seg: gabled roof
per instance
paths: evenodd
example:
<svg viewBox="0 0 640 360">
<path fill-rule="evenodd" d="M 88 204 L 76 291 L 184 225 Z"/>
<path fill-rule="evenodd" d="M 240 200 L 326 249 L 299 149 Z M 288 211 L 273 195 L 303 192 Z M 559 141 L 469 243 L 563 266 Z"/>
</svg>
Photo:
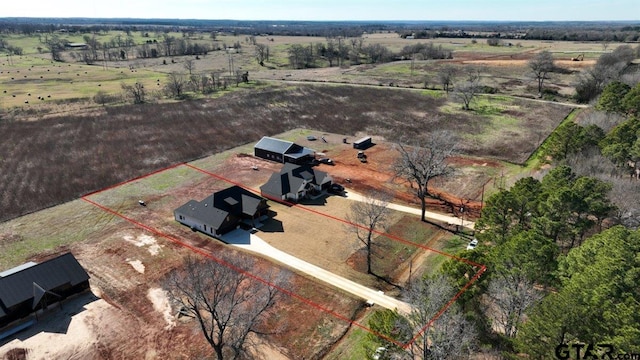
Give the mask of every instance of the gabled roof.
<svg viewBox="0 0 640 360">
<path fill-rule="evenodd" d="M 279 173 L 273 173 L 268 181 L 260 187 L 262 193 L 278 197 L 297 191 L 302 188 L 303 183 L 307 182 L 311 182 L 318 185 L 324 182 L 328 175 L 326 172 L 318 170 L 308 165 L 298 165 L 289 163 L 285 163 Z"/>
<path fill-rule="evenodd" d="M 318 184 L 322 184 L 327 177 L 329 176 L 327 172 L 318 169 L 309 165 L 298 165 L 289 163 L 285 163 L 282 168 L 281 173 L 290 173 L 294 177 L 306 180 L 314 180 L 314 183 Z"/>
<path fill-rule="evenodd" d="M 260 187 L 261 193 L 264 195 L 269 195 L 277 197 L 287 194 L 291 192 L 291 185 L 289 181 L 289 173 L 272 173 L 268 181 Z"/>
<path fill-rule="evenodd" d="M 229 215 L 239 216 L 243 215 L 252 216 L 258 212 L 263 198 L 248 191 L 238 186 L 233 186 L 217 192 L 209 196 L 201 201 L 191 200 L 177 209 L 176 212 L 189 216 L 204 224 L 209 225 L 215 229 L 219 229 Z"/>
<path fill-rule="evenodd" d="M 228 212 L 217 208 L 213 206 L 213 194 L 201 201 L 191 200 L 185 204 L 176 209 L 176 212 L 180 213 L 195 219 L 202 223 L 210 225 L 215 229 L 217 229 L 221 226 L 228 215 Z"/>
<path fill-rule="evenodd" d="M 282 140 L 264 136 L 257 144 L 256 142 L 255 148 L 263 149 L 277 153 L 284 154 L 295 144 L 289 141 Z"/>
<path fill-rule="evenodd" d="M 291 158 L 297 159 L 314 153 L 314 150 L 299 145 L 289 141 L 268 137 L 264 136 L 254 147 L 256 148 L 266 150 L 284 155 Z"/>
<path fill-rule="evenodd" d="M 58 257 L 13 273 L 4 277 L 0 277 L 0 301 L 7 309 L 28 300 L 34 298 L 34 282 L 45 291 L 53 290 L 66 284 L 73 286 L 77 285 L 88 280 L 89 276 L 71 253 L 67 253 Z M 0 306 L 0 317 L 4 315 Z"/>
</svg>

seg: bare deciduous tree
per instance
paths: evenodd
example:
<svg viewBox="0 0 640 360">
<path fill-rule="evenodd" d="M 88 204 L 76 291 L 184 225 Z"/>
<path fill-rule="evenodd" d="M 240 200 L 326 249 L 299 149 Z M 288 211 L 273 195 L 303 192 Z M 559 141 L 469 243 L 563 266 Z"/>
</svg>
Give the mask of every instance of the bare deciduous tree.
<svg viewBox="0 0 640 360">
<path fill-rule="evenodd" d="M 125 96 L 132 100 L 134 104 L 140 104 L 145 102 L 146 92 L 145 92 L 143 84 L 136 82 L 135 84 L 131 85 L 126 84 L 122 82 L 121 87 L 125 91 Z"/>
<path fill-rule="evenodd" d="M 213 261 L 202 261 L 188 256 L 182 269 L 172 272 L 168 278 L 165 285 L 171 300 L 184 312 L 195 318 L 204 336 L 215 352 L 217 360 L 255 357 L 256 354 L 251 354 L 251 349 L 256 345 L 251 334 L 264 334 L 261 323 L 278 298 L 279 293 L 277 289 L 246 274 L 230 267 Z M 241 269 L 253 268 L 256 262 L 248 257 L 242 257 L 236 265 Z M 271 276 L 272 283 L 281 284 L 287 280 L 279 273 L 278 278 Z"/>
<path fill-rule="evenodd" d="M 546 50 L 536 54 L 528 63 L 529 69 L 530 67 L 532 73 L 532 77 L 537 80 L 538 85 L 538 89 L 539 97 L 542 93 L 544 80 L 548 79 L 548 74 L 553 71 L 555 67 L 553 57 L 550 52 Z"/>
<path fill-rule="evenodd" d="M 387 207 L 391 197 L 389 194 L 379 192 L 367 194 L 363 201 L 356 201 L 350 206 L 351 213 L 347 216 L 347 220 L 356 225 L 349 227 L 350 231 L 354 232 L 358 240 L 365 245 L 367 253 L 367 272 L 373 275 L 372 266 L 372 252 L 374 231 L 380 228 L 384 228 L 388 219 L 389 209 Z"/>
<path fill-rule="evenodd" d="M 203 77 L 199 75 L 190 75 L 189 77 L 188 84 L 192 91 L 196 92 L 200 92 L 204 93 L 203 88 Z"/>
<path fill-rule="evenodd" d="M 428 187 L 430 181 L 435 178 L 446 176 L 452 173 L 453 169 L 448 162 L 449 158 L 457 152 L 457 139 L 453 133 L 445 130 L 439 130 L 427 134 L 410 145 L 399 143 L 395 146 L 400 155 L 394 164 L 394 172 L 397 176 L 406 180 L 409 182 L 416 195 L 421 200 L 421 219 L 425 222 L 426 202 L 426 198 L 430 195 Z"/>
<path fill-rule="evenodd" d="M 256 59 L 261 66 L 264 66 L 264 61 L 268 61 L 269 59 L 269 48 L 267 45 L 263 44 L 256 44 L 255 47 L 255 53 Z"/>
<path fill-rule="evenodd" d="M 429 324 L 447 303 L 456 293 L 455 288 L 446 276 L 440 274 L 432 277 L 421 279 L 412 285 L 410 290 L 407 294 L 409 301 L 413 306 L 412 312 L 407 319 L 414 331 L 429 325 L 411 344 L 407 349 L 413 359 L 448 359 L 462 357 L 474 348 L 477 337 L 477 333 L 473 324 L 466 320 L 457 303 L 453 303 L 434 321 Z"/>
<path fill-rule="evenodd" d="M 540 300 L 542 296 L 539 292 L 534 289 L 534 283 L 530 280 L 522 276 L 502 276 L 498 275 L 492 279 L 488 286 L 487 295 L 490 300 L 487 315 L 498 327 L 500 331 L 510 338 L 515 338 L 517 334 L 519 326 L 522 323 L 525 312 Z"/>
<path fill-rule="evenodd" d="M 57 35 L 54 34 L 49 38 L 45 40 L 47 46 L 51 55 L 51 59 L 54 61 L 62 61 L 62 53 L 64 50 L 64 41 L 60 39 Z"/>
<path fill-rule="evenodd" d="M 442 68 L 438 74 L 438 79 L 444 91 L 448 94 L 450 90 L 451 85 L 452 85 L 456 75 L 456 69 L 452 66 L 447 65 Z"/>
<path fill-rule="evenodd" d="M 166 86 L 165 84 L 165 91 L 171 96 L 175 98 L 179 98 L 183 96 L 183 94 L 186 82 L 183 76 L 179 74 L 173 72 L 168 75 Z"/>
<path fill-rule="evenodd" d="M 616 206 L 614 213 L 615 220 L 627 228 L 636 229 L 640 228 L 640 179 L 638 179 L 633 167 L 622 168 L 617 167 L 611 160 L 601 155 L 598 149 L 586 149 L 588 150 L 567 157 L 565 163 L 570 166 L 577 175 L 595 177 L 612 185 L 611 189 L 607 195 L 612 204 Z"/>
<path fill-rule="evenodd" d="M 188 58 L 187 60 L 186 58 L 183 64 L 183 65 L 186 71 L 187 70 L 190 77 L 195 69 L 195 61 L 192 59 Z"/>
<path fill-rule="evenodd" d="M 467 76 L 465 80 L 461 83 L 455 86 L 454 91 L 456 98 L 461 101 L 465 110 L 469 110 L 471 102 L 480 91 L 481 90 L 480 77 L 480 69 L 471 68 L 467 70 Z"/>
</svg>

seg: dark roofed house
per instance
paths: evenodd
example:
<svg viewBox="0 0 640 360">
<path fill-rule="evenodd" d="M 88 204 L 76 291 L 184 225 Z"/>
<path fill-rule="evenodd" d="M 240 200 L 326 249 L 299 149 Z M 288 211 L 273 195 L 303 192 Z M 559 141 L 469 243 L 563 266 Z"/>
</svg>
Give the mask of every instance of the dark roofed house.
<svg viewBox="0 0 640 360">
<path fill-rule="evenodd" d="M 218 236 L 237 228 L 240 224 L 245 223 L 251 226 L 258 226 L 261 218 L 267 216 L 268 206 L 265 199 L 246 190 L 238 186 L 233 186 L 217 192 L 209 196 L 201 201 L 191 200 L 174 211 L 175 220 L 193 229 L 209 235 Z"/>
<path fill-rule="evenodd" d="M 47 307 L 49 304 L 58 302 L 72 295 L 83 291 L 89 288 L 89 276 L 71 253 L 67 253 L 55 258 L 38 264 L 34 263 L 28 263 L 7 271 L 0 273 L 0 328 L 16 320 L 27 316 L 33 312 Z"/>
<path fill-rule="evenodd" d="M 269 199 L 289 201 L 297 201 L 308 196 L 310 192 L 326 190 L 331 186 L 333 180 L 329 174 L 308 165 L 298 165 L 287 163 L 283 167 L 279 173 L 273 173 L 268 181 L 260 187 L 261 194 Z"/>
<path fill-rule="evenodd" d="M 292 142 L 269 137 L 263 137 L 254 147 L 254 152 L 255 156 L 269 160 L 284 163 L 304 164 L 312 161 L 314 157 L 314 150 L 296 144 Z"/>
</svg>

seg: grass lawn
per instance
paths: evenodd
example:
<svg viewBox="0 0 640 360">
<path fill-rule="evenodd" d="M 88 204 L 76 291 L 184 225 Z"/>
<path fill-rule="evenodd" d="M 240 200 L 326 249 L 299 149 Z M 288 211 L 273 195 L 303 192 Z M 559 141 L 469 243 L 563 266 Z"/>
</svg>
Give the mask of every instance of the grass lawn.
<svg viewBox="0 0 640 360">
<path fill-rule="evenodd" d="M 0 224 L 0 269 L 7 269 L 22 264 L 37 255 L 41 255 L 79 242 L 90 241 L 95 237 L 100 235 L 107 229 L 118 229 L 126 224 L 123 220 L 96 207 L 84 201 L 79 199 L 37 212 Z"/>
<path fill-rule="evenodd" d="M 357 360 L 368 359 L 372 355 L 367 353 L 367 349 L 375 349 L 378 345 L 372 340 L 368 331 L 361 328 L 353 326 L 346 335 L 324 358 L 326 360 Z M 367 310 L 367 314 L 358 321 L 365 326 L 368 326 L 368 320 L 373 312 L 373 310 Z"/>
</svg>

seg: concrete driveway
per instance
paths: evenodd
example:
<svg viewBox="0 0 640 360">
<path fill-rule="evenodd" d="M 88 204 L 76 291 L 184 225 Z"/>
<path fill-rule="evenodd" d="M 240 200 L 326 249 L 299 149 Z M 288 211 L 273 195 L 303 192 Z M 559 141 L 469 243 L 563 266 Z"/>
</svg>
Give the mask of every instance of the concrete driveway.
<svg viewBox="0 0 640 360">
<path fill-rule="evenodd" d="M 304 273 L 339 289 L 385 308 L 392 310 L 397 310 L 399 313 L 407 315 L 411 312 L 411 306 L 407 303 L 386 295 L 380 291 L 372 289 L 316 266 L 275 248 L 256 235 L 244 230 L 238 229 L 224 235 L 221 239 L 228 244 L 250 251 L 254 252 L 283 264 L 300 272 Z"/>
<path fill-rule="evenodd" d="M 475 223 L 471 221 L 463 220 L 457 217 L 449 215 L 441 214 L 433 212 L 428 211 L 424 214 L 426 218 L 446 223 L 452 225 L 461 225 L 470 229 L 474 229 Z M 421 209 L 406 206 L 392 203 L 388 203 L 388 208 L 398 211 L 413 214 L 420 216 L 421 214 Z M 345 192 L 346 198 L 351 200 L 358 201 L 365 201 L 366 197 L 363 195 L 359 194 L 347 189 Z"/>
</svg>

